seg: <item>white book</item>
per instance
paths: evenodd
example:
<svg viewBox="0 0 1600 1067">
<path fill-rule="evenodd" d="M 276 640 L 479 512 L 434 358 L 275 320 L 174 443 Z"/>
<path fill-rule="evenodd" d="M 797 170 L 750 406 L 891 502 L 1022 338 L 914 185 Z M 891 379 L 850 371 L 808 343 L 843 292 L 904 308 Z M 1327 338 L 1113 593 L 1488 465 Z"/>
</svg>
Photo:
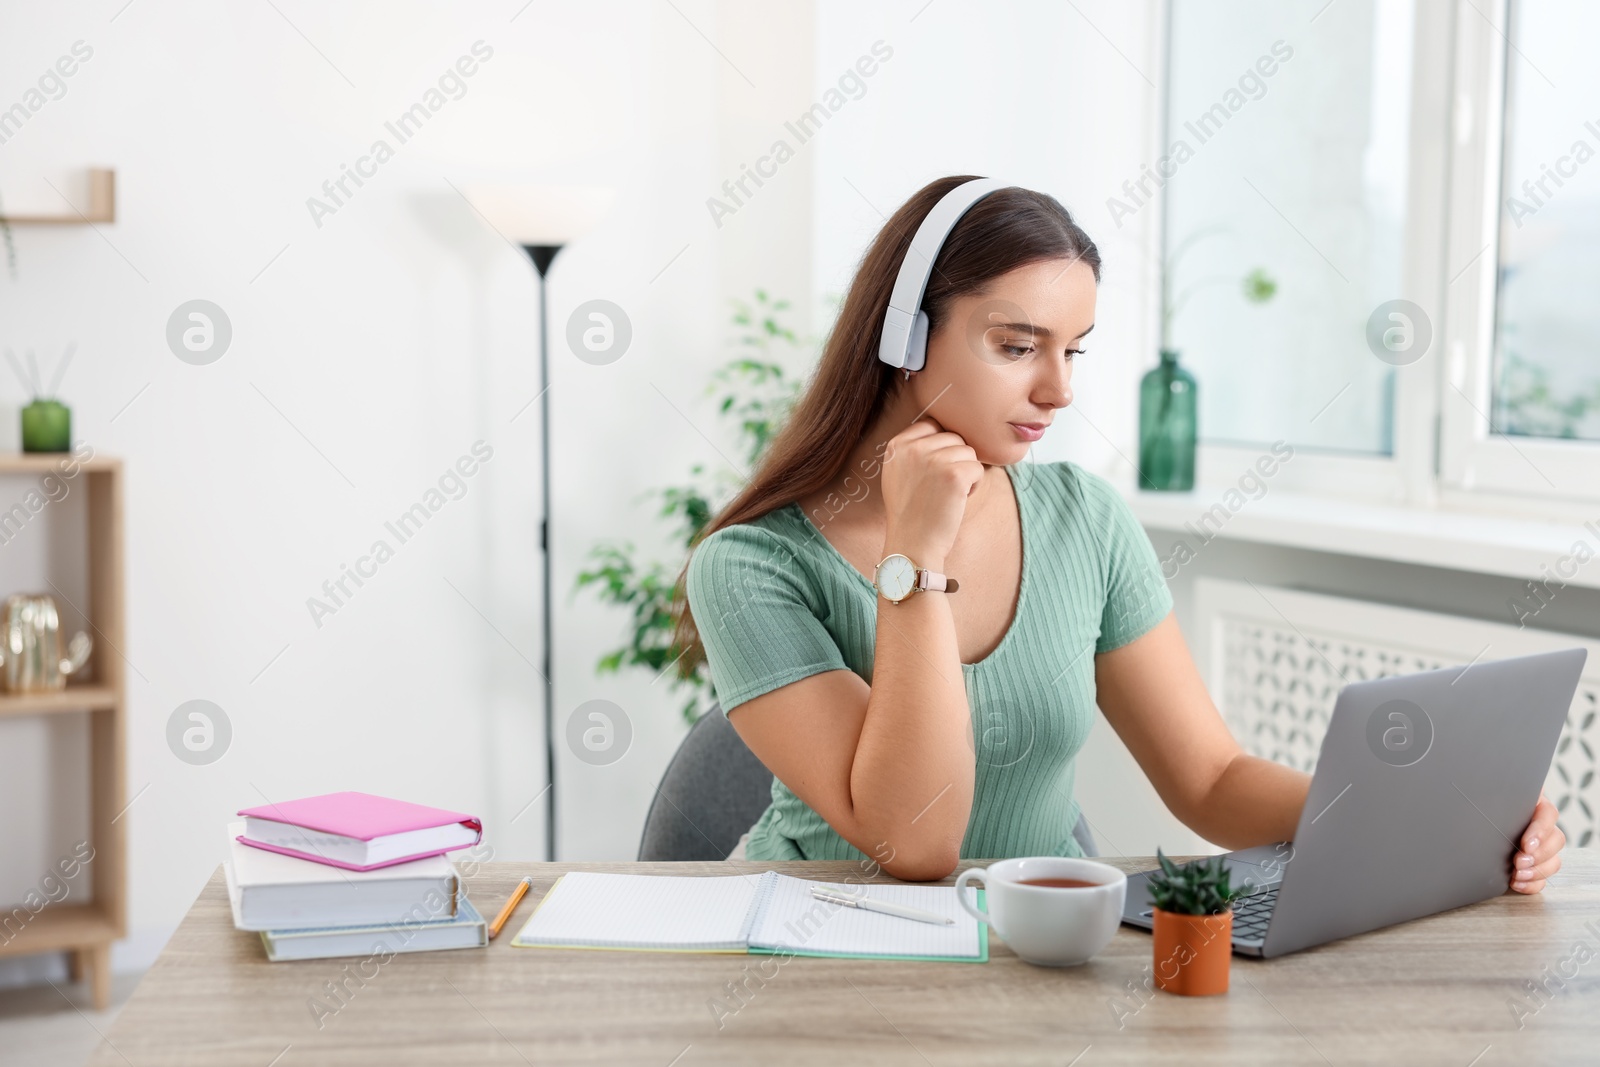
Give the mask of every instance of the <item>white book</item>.
<svg viewBox="0 0 1600 1067">
<path fill-rule="evenodd" d="M 788 876 L 769 870 L 761 874 L 704 877 L 568 872 L 555 883 L 511 943 L 517 947 L 787 954 L 984 962 L 988 959 L 987 928 L 960 907 L 953 886 L 822 882 Z M 955 920 L 947 926 L 815 900 L 809 890 L 822 885 L 848 895 L 862 895 L 940 914 Z"/>
<path fill-rule="evenodd" d="M 259 934 L 269 960 L 274 962 L 345 957 L 376 957 L 379 964 L 394 954 L 485 947 L 488 943 L 486 922 L 467 897 L 461 897 L 456 916 L 436 920 L 361 926 L 320 927 L 263 931 Z"/>
<path fill-rule="evenodd" d="M 353 871 L 256 848 L 234 840 L 242 827 L 237 822 L 229 826 L 229 860 L 226 866 L 231 899 L 237 897 L 235 926 L 252 931 L 434 920 L 455 917 L 461 896 L 459 878 L 449 858 L 439 855 L 367 871 Z"/>
</svg>

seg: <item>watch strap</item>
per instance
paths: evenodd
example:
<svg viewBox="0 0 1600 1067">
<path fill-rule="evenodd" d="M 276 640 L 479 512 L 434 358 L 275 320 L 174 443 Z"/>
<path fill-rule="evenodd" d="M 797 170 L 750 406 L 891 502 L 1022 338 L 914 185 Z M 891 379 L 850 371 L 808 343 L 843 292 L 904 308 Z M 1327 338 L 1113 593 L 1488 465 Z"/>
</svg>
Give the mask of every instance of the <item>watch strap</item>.
<svg viewBox="0 0 1600 1067">
<path fill-rule="evenodd" d="M 891 553 L 878 563 L 879 572 L 890 557 L 899 556 L 906 559 L 912 564 L 914 576 L 911 587 L 907 591 L 906 596 L 921 591 L 954 592 L 959 588 L 955 579 L 934 570 L 919 567 L 902 553 Z M 905 597 L 893 599 L 884 594 L 875 573 L 872 584 L 879 594 L 894 603 L 904 602 Z"/>
</svg>

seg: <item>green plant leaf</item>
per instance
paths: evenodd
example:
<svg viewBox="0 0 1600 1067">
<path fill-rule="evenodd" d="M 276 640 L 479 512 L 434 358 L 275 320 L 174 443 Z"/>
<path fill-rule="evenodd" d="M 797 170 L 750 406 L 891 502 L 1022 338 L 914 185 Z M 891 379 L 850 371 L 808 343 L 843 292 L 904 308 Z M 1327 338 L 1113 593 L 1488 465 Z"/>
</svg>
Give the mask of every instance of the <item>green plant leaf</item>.
<svg viewBox="0 0 1600 1067">
<path fill-rule="evenodd" d="M 1245 276 L 1242 283 L 1243 291 L 1246 300 L 1253 303 L 1264 303 L 1272 299 L 1278 288 L 1277 282 L 1262 268 L 1258 267 Z"/>
<path fill-rule="evenodd" d="M 1148 886 L 1152 901 L 1160 909 L 1174 913 L 1198 915 L 1215 914 L 1228 910 L 1237 892 L 1230 884 L 1231 874 L 1221 856 L 1190 862 L 1180 867 L 1176 865 L 1158 848 L 1157 857 L 1161 868 L 1148 877 Z"/>
</svg>

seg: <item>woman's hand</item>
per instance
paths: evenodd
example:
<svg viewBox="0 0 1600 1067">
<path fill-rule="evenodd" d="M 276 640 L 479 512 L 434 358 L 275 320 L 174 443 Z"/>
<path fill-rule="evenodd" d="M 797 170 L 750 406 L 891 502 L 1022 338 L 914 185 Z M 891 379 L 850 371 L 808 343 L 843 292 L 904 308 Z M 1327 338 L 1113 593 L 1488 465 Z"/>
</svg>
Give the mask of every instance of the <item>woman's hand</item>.
<svg viewBox="0 0 1600 1067">
<path fill-rule="evenodd" d="M 891 439 L 885 455 L 881 483 L 885 502 L 887 551 L 908 554 L 919 567 L 942 568 L 958 534 L 968 497 L 984 476 L 985 467 L 960 435 L 943 429 L 931 416 L 922 416 Z"/>
<path fill-rule="evenodd" d="M 1557 814 L 1555 806 L 1542 792 L 1530 823 L 1522 834 L 1521 847 L 1513 859 L 1514 872 L 1510 885 L 1511 889 L 1524 893 L 1538 893 L 1544 888 L 1546 880 L 1558 871 L 1561 865 L 1560 852 L 1566 841 L 1564 834 L 1556 824 Z"/>
</svg>

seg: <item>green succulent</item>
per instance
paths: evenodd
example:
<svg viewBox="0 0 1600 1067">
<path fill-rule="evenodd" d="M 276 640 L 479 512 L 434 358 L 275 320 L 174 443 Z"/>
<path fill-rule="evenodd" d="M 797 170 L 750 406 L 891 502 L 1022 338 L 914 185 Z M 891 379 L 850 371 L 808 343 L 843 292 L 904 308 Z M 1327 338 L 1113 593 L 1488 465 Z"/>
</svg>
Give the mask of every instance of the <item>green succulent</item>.
<svg viewBox="0 0 1600 1067">
<path fill-rule="evenodd" d="M 1208 861 L 1194 861 L 1180 867 L 1164 856 L 1158 847 L 1157 856 L 1161 869 L 1151 874 L 1147 885 L 1154 906 L 1167 912 L 1191 915 L 1220 914 L 1231 910 L 1232 901 L 1242 894 L 1242 889 L 1230 886 L 1230 873 L 1219 855 Z"/>
</svg>

